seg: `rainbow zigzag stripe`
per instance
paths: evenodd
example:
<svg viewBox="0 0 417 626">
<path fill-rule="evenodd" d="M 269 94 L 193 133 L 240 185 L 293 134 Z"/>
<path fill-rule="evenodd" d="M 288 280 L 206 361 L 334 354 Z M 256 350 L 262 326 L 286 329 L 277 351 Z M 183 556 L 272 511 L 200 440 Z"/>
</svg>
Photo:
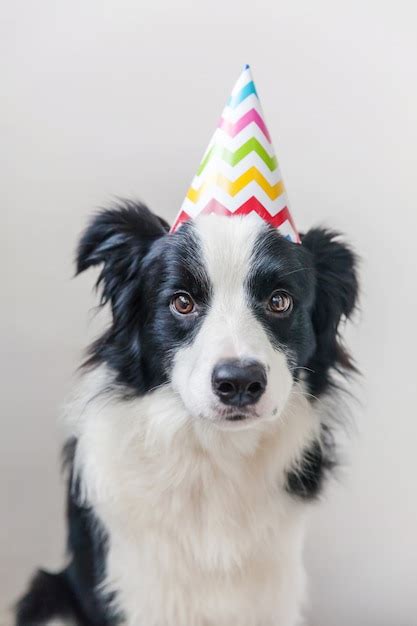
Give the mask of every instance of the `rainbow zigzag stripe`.
<svg viewBox="0 0 417 626">
<path fill-rule="evenodd" d="M 297 230 L 292 220 L 288 207 L 287 196 L 269 133 L 266 126 L 256 88 L 252 78 L 249 66 L 245 67 L 235 86 L 224 110 L 215 133 L 205 153 L 173 227 L 172 232 L 184 221 L 202 214 L 243 215 L 254 214 L 262 220 L 272 224 L 285 236 L 293 242 L 300 242 Z"/>
</svg>

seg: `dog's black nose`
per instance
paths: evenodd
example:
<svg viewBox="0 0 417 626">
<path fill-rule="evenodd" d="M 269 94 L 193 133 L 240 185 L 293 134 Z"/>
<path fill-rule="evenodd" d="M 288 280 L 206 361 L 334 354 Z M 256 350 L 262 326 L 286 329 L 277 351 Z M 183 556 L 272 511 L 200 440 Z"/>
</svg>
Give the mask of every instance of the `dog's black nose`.
<svg viewBox="0 0 417 626">
<path fill-rule="evenodd" d="M 214 392 L 224 404 L 232 406 L 241 407 L 247 406 L 256 403 L 265 391 L 267 381 L 265 369 L 263 365 L 255 361 L 230 360 L 226 360 L 219 363 L 214 369 L 212 377 L 212 384 Z"/>
</svg>

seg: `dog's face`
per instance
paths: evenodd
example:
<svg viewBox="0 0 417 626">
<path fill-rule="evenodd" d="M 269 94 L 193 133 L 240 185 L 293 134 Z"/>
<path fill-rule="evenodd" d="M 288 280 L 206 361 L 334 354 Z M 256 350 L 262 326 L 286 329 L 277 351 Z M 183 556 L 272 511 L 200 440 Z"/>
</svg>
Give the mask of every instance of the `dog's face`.
<svg viewBox="0 0 417 626">
<path fill-rule="evenodd" d="M 348 316 L 353 308 L 357 290 L 353 254 L 326 231 L 311 231 L 300 246 L 289 242 L 275 230 L 251 216 L 240 217 L 206 216 L 185 224 L 174 234 L 168 234 L 163 222 L 142 206 L 129 206 L 100 214 L 86 231 L 78 251 L 78 271 L 100 262 L 104 266 L 99 280 L 103 287 L 103 299 L 113 306 L 113 326 L 92 348 L 94 362 L 104 361 L 116 371 L 118 379 L 136 393 L 143 394 L 162 384 L 172 384 L 191 416 L 228 426 L 256 423 L 258 419 L 275 419 L 283 409 L 295 380 L 303 373 L 311 392 L 319 393 L 329 383 L 328 369 L 347 359 L 337 341 L 337 328 L 342 315 Z"/>
<path fill-rule="evenodd" d="M 174 235 L 169 236 L 156 247 L 158 274 L 162 277 L 160 298 L 152 315 L 159 318 L 159 329 L 170 329 L 170 337 L 164 337 L 164 344 L 170 349 L 169 378 L 192 415 L 218 422 L 252 421 L 259 417 L 267 418 L 279 414 L 288 397 L 298 363 L 306 363 L 314 348 L 315 342 L 311 318 L 314 290 L 314 276 L 310 254 L 304 249 L 289 242 L 272 229 L 252 216 L 231 218 L 211 215 L 185 225 Z"/>
</svg>

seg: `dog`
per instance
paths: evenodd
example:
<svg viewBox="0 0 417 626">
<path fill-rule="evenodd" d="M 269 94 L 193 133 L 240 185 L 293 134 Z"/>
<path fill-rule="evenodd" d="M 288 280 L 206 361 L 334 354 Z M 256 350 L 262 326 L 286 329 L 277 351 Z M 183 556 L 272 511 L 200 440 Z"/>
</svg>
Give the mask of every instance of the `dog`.
<svg viewBox="0 0 417 626">
<path fill-rule="evenodd" d="M 339 392 L 340 376 L 355 372 L 354 362 L 340 340 L 340 323 L 354 313 L 358 294 L 357 261 L 354 252 L 333 232 L 319 227 L 303 234 L 301 246 L 293 243 L 255 216 L 203 216 L 185 223 L 172 235 L 166 222 L 140 203 L 126 202 L 95 214 L 79 242 L 76 261 L 78 274 L 93 266 L 102 267 L 97 283 L 103 305 L 111 305 L 111 325 L 90 348 L 66 416 L 69 434 L 63 451 L 67 478 L 68 564 L 58 575 L 39 570 L 16 608 L 16 626 L 65 623 L 87 626 L 291 626 L 301 624 L 306 592 L 306 579 L 301 559 L 307 515 L 337 463 L 334 429 L 339 416 L 330 410 Z"/>
</svg>

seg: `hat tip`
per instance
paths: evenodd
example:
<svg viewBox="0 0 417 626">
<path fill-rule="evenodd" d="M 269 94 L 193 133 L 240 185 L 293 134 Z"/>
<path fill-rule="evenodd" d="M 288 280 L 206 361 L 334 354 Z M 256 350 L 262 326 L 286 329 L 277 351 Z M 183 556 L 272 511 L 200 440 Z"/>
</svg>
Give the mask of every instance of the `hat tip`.
<svg viewBox="0 0 417 626">
<path fill-rule="evenodd" d="M 245 70 L 250 69 L 250 65 L 246 63 L 243 68 L 243 70 Z"/>
</svg>

